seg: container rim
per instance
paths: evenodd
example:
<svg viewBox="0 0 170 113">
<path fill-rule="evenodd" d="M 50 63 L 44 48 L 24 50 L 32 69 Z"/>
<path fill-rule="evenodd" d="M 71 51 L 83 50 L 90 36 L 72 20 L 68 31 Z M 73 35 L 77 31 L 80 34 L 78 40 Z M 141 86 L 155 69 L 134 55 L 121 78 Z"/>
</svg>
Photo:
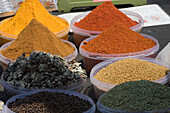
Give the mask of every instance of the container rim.
<svg viewBox="0 0 170 113">
<path fill-rule="evenodd" d="M 101 104 L 99 100 L 101 100 L 99 99 L 103 97 L 101 96 L 103 96 L 107 93 L 103 93 L 105 94 L 102 94 L 99 98 L 97 102 L 97 107 L 99 111 L 104 111 L 102 112 L 106 111 L 104 112 L 108 111 L 109 113 L 114 111 L 114 112 L 118 113 L 116 112 L 125 113 L 147 113 L 160 112 L 162 113 L 163 110 L 168 109 L 169 111 L 170 108 L 161 109 L 157 110 L 147 111 L 126 111 L 113 109 L 109 107 L 105 106 L 102 104 Z"/>
<path fill-rule="evenodd" d="M 11 44 L 15 41 L 10 41 L 12 42 L 9 42 L 5 44 L 0 47 L 0 60 L 4 63 L 6 64 L 11 63 L 16 61 L 17 60 L 13 60 L 6 57 L 1 54 L 1 51 L 5 49 Z M 7 47 L 6 48 L 6 46 L 7 46 Z"/>
<path fill-rule="evenodd" d="M 1 51 L 6 49 L 9 45 L 13 43 L 15 41 L 10 41 L 12 42 L 9 42 L 5 44 L 0 47 L 0 61 L 1 61 L 6 64 L 8 65 L 8 64 L 16 61 L 17 60 L 13 60 L 6 57 L 1 54 Z M 75 45 L 71 42 L 66 40 L 60 39 L 61 40 L 65 43 L 68 43 L 74 48 L 74 52 L 71 54 L 65 57 L 63 57 L 69 61 L 71 61 L 77 57 L 78 53 L 78 51 Z"/>
<path fill-rule="evenodd" d="M 135 58 L 143 60 L 156 64 L 164 66 L 169 69 L 170 69 L 170 66 L 164 63 L 163 63 L 159 60 L 153 58 L 145 57 L 126 57 L 122 58 L 113 58 L 109 60 L 104 61 L 99 63 L 93 67 L 90 73 L 90 79 L 91 83 L 97 87 L 98 88 L 102 90 L 106 89 L 105 90 L 107 91 L 116 86 L 117 85 L 119 84 L 112 84 L 100 81 L 97 79 L 93 77 L 100 71 L 100 70 L 113 63 L 120 60 L 125 59 L 131 58 Z M 168 74 L 161 78 L 154 81 L 152 81 L 158 83 L 163 84 L 167 83 L 170 78 L 170 71 Z M 100 69 L 99 71 L 95 72 L 96 70 Z"/>
<path fill-rule="evenodd" d="M 144 34 L 140 33 L 140 34 L 146 38 L 148 38 L 154 41 L 156 44 L 155 46 L 146 50 L 135 52 L 130 53 L 116 54 L 105 54 L 95 53 L 89 52 L 81 48 L 82 45 L 84 45 L 84 42 L 87 42 L 93 39 L 98 36 L 98 35 L 90 37 L 91 38 L 88 38 L 81 42 L 80 46 L 79 47 L 79 51 L 82 56 L 92 59 L 103 60 L 107 60 L 112 58 L 110 57 L 121 57 L 134 56 L 132 57 L 137 56 L 135 57 L 142 56 L 147 56 L 151 55 L 155 53 L 159 50 L 159 46 L 160 46 L 157 39 L 149 35 Z"/>
<path fill-rule="evenodd" d="M 67 20 L 61 17 L 55 15 L 51 15 L 58 18 L 59 18 L 67 23 L 68 26 L 64 29 L 58 32 L 54 33 L 57 37 L 61 37 L 67 34 L 70 30 L 70 26 Z M 3 39 L 14 40 L 18 37 L 18 35 L 14 35 L 6 33 L 0 30 L 0 35 Z M 10 17 L 5 19 L 1 21 L 0 20 L 0 24 L 2 24 L 2 22 L 8 21 L 10 19 L 14 17 Z M 13 38 L 12 39 L 12 37 L 13 37 Z"/>
<path fill-rule="evenodd" d="M 66 22 L 68 26 L 63 30 L 58 32 L 54 33 L 57 37 L 61 37 L 69 33 L 70 29 L 70 26 L 67 20 L 61 17 L 54 15 L 52 16 L 57 17 Z"/>
<path fill-rule="evenodd" d="M 1 76 L 1 78 L 0 82 L 4 87 L 5 88 L 9 91 L 11 91 L 15 93 L 23 93 L 31 91 L 36 91 L 43 90 L 45 89 L 31 89 L 25 88 L 18 86 L 14 86 L 6 81 L 4 79 L 4 71 Z M 84 79 L 75 83 L 71 84 L 68 86 L 59 87 L 55 89 L 47 89 L 49 90 L 53 90 L 60 89 L 69 90 L 69 91 L 77 89 L 77 88 L 82 86 L 86 81 L 87 78 L 84 78 Z"/>
<path fill-rule="evenodd" d="M 87 11 L 89 12 L 86 12 L 82 14 L 80 14 L 74 17 L 72 20 L 70 25 L 72 30 L 76 33 L 77 30 L 79 33 L 77 33 L 85 36 L 90 36 L 98 34 L 99 34 L 103 31 L 96 31 L 86 30 L 78 27 L 74 25 L 77 20 L 81 18 L 81 19 L 88 15 L 91 11 Z M 128 11 L 120 11 L 126 15 L 134 16 L 135 17 L 139 18 L 139 21 L 137 25 L 130 27 L 131 30 L 136 31 L 140 30 L 144 24 L 144 21 L 142 17 L 138 14 L 134 12 Z"/>
<path fill-rule="evenodd" d="M 73 60 L 77 57 L 78 53 L 78 51 L 76 47 L 72 42 L 65 40 L 61 39 L 63 42 L 68 43 L 74 48 L 74 52 L 71 54 L 65 57 L 63 57 L 69 61 L 72 61 Z"/>
<path fill-rule="evenodd" d="M 6 107 L 11 111 L 8 107 L 7 107 L 9 103 L 14 101 L 19 98 L 25 98 L 26 96 L 34 94 L 45 91 L 52 92 L 53 93 L 54 92 L 67 94 L 77 96 L 82 99 L 85 100 L 86 100 L 90 103 L 92 107 L 88 110 L 83 113 L 93 112 L 92 113 L 95 111 L 95 105 L 92 99 L 89 97 L 83 94 L 77 92 L 65 90 L 59 89 L 44 89 L 42 90 L 36 91 L 32 91 L 24 93 L 19 94 L 8 99 L 6 103 Z"/>
</svg>

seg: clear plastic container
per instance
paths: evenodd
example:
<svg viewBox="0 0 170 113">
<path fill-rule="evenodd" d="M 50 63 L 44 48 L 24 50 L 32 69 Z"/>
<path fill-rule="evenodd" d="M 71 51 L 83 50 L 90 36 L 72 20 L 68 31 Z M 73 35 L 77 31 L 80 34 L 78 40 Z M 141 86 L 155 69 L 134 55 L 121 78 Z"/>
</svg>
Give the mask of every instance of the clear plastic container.
<svg viewBox="0 0 170 113">
<path fill-rule="evenodd" d="M 75 92 L 71 91 L 61 90 L 41 90 L 39 91 L 34 91 L 20 94 L 13 97 L 9 99 L 6 103 L 4 110 L 5 112 L 3 113 L 15 113 L 13 112 L 7 107 L 10 102 L 15 102 L 16 99 L 25 98 L 26 96 L 34 94 L 39 92 L 46 91 L 51 92 L 55 92 L 67 94 L 77 96 L 82 99 L 86 100 L 93 106 L 88 110 L 83 113 L 95 113 L 95 108 L 96 110 L 95 105 L 92 99 L 89 97 L 80 93 Z"/>
<path fill-rule="evenodd" d="M 53 17 L 59 18 L 66 22 L 68 25 L 68 27 L 61 31 L 54 33 L 59 39 L 69 40 L 68 39 L 68 34 L 70 30 L 70 26 L 67 20 L 61 17 L 55 16 Z M 56 25 L 56 27 L 57 27 L 57 26 Z"/>
<path fill-rule="evenodd" d="M 54 33 L 55 34 L 57 38 L 61 39 L 68 40 L 68 34 L 70 30 L 70 26 L 67 20 L 61 17 L 55 16 L 53 17 L 59 18 L 65 21 L 66 23 L 67 21 L 68 27 L 61 31 Z M 8 42 L 15 40 L 17 37 L 17 35 L 13 35 L 6 33 L 5 33 L 1 31 L 0 32 L 0 45 L 2 45 Z M 12 19 L 10 18 L 12 17 L 8 18 L 0 22 L 1 25 L 3 22 L 10 20 L 8 19 Z"/>
<path fill-rule="evenodd" d="M 11 43 L 14 43 L 12 42 L 14 41 L 10 42 L 7 43 L 2 46 L 1 45 L 0 52 L 0 61 L 3 69 L 4 71 L 7 67 L 9 63 L 14 62 L 16 61 L 11 59 L 10 59 L 6 57 L 1 54 L 1 51 L 6 49 Z M 78 52 L 74 44 L 66 40 L 61 39 L 63 42 L 68 43 L 71 45 L 72 45 L 72 48 L 73 46 L 75 50 L 74 53 L 71 54 L 65 57 L 63 57 L 69 61 L 72 61 L 73 60 L 77 57 L 78 53 Z"/>
<path fill-rule="evenodd" d="M 118 84 L 112 84 L 103 82 L 96 79 L 94 77 L 100 70 L 117 61 L 128 58 L 130 57 L 126 57 L 124 58 L 116 58 L 104 61 L 100 63 L 93 67 L 93 68 L 90 74 L 90 80 L 94 87 L 94 93 L 96 98 L 98 99 L 100 96 L 101 95 L 106 92 L 110 90 L 112 88 L 116 86 Z M 164 64 L 160 61 L 153 58 L 143 57 L 132 57 L 130 58 L 135 58 L 143 60 L 154 63 L 156 64 L 165 66 L 170 69 L 170 67 L 168 65 Z M 167 75 L 159 79 L 154 81 L 155 82 L 162 84 L 164 84 L 164 85 L 169 82 L 170 77 L 170 73 L 167 74 Z"/>
<path fill-rule="evenodd" d="M 112 58 L 127 57 L 127 56 L 129 57 L 133 56 L 134 57 L 144 56 L 154 58 L 156 57 L 156 54 L 159 49 L 159 45 L 158 40 L 151 36 L 143 34 L 140 34 L 146 38 L 148 38 L 154 41 L 156 44 L 155 46 L 149 49 L 142 51 L 130 53 L 118 54 L 103 54 L 88 52 L 80 47 L 85 44 L 83 43 L 86 42 L 87 42 L 95 38 L 96 37 L 98 36 L 93 36 L 90 38 L 84 40 L 81 44 L 79 48 L 79 51 L 80 53 L 83 57 L 84 66 L 87 72 L 90 73 L 91 69 L 98 63 L 102 61 L 107 60 Z"/>
<path fill-rule="evenodd" d="M 15 60 L 10 59 L 6 57 L 1 54 L 1 51 L 6 49 L 13 41 L 11 42 L 9 42 L 5 44 L 2 46 L 1 45 L 0 52 L 0 59 L 1 65 L 4 71 L 6 69 L 9 63 L 15 62 Z"/>
<path fill-rule="evenodd" d="M 100 103 L 98 99 L 97 104 L 97 109 L 102 113 L 170 113 L 170 108 L 157 110 L 149 111 L 128 111 L 130 112 L 126 111 L 116 110 L 105 106 Z M 103 95 L 104 95 L 105 94 L 101 95 L 100 99 Z"/>
<path fill-rule="evenodd" d="M 61 39 L 63 42 L 68 43 L 71 45 L 72 45 L 72 48 L 73 46 L 75 50 L 74 53 L 71 54 L 65 57 L 63 57 L 69 61 L 72 61 L 73 60 L 77 57 L 78 53 L 78 52 L 75 45 L 69 41 Z"/>
<path fill-rule="evenodd" d="M 8 82 L 4 80 L 4 76 L 2 72 L 0 83 L 4 86 L 3 87 L 10 92 L 17 93 L 22 93 L 32 91 L 37 91 L 42 89 L 29 89 L 20 87 L 14 86 L 13 85 L 8 83 Z M 80 92 L 82 90 L 84 83 L 85 85 L 86 79 L 83 80 L 76 83 L 70 84 L 72 85 L 57 88 L 55 89 L 62 89 L 67 90 Z"/>
<path fill-rule="evenodd" d="M 91 12 L 87 12 L 82 14 L 81 14 L 74 17 L 72 20 L 70 25 L 72 30 L 73 30 L 74 42 L 77 48 L 78 46 L 79 48 L 80 43 L 87 38 L 89 38 L 91 36 L 100 34 L 103 31 L 92 31 L 79 28 L 73 24 L 75 24 L 75 22 L 78 22 L 85 17 L 85 16 L 89 14 Z M 142 17 L 138 14 L 133 12 L 127 11 L 122 11 L 122 12 L 133 20 L 137 22 L 138 24 L 132 27 L 129 28 L 132 30 L 138 32 L 142 29 L 144 22 Z"/>
</svg>

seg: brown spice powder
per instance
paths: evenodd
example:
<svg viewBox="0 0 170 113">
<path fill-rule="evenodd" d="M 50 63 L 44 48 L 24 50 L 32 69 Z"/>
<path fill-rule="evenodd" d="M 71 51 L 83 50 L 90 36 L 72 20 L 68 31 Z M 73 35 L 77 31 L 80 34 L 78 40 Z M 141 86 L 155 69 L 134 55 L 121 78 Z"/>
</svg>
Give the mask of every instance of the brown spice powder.
<svg viewBox="0 0 170 113">
<path fill-rule="evenodd" d="M 34 51 L 40 51 L 53 54 L 54 55 L 58 54 L 63 57 L 65 57 L 73 53 L 74 52 L 74 48 L 68 43 L 65 43 L 59 39 L 45 26 L 36 20 L 34 18 L 25 29 L 19 34 L 17 38 L 11 45 L 1 52 L 1 54 L 8 58 L 12 59 L 16 59 L 20 56 L 25 52 L 26 57 L 27 57 Z"/>
</svg>

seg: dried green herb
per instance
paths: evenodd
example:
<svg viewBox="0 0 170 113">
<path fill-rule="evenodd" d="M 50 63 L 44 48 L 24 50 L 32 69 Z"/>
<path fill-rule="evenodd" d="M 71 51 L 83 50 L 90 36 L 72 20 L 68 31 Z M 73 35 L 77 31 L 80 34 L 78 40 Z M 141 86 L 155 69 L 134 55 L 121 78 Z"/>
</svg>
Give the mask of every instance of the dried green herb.
<svg viewBox="0 0 170 113">
<path fill-rule="evenodd" d="M 170 88 L 169 88 L 165 86 L 154 82 L 143 80 L 139 81 L 133 81 L 120 84 L 110 90 L 104 95 L 99 99 L 99 102 L 105 106 L 109 107 L 113 109 L 127 111 L 148 111 L 157 110 L 161 109 L 170 108 Z"/>
<path fill-rule="evenodd" d="M 86 71 L 80 67 L 80 63 L 74 62 L 76 61 L 70 62 L 60 57 L 61 56 L 55 55 L 47 54 L 43 52 L 39 52 L 37 53 L 32 53 L 29 57 L 25 57 L 25 54 L 24 54 L 20 57 L 17 58 L 16 62 L 12 63 L 10 63 L 4 73 L 4 80 L 13 85 L 25 88 L 38 89 L 43 89 L 47 88 L 52 89 L 54 88 L 67 86 L 74 83 L 81 81 L 86 78 L 85 73 L 86 75 Z"/>
</svg>

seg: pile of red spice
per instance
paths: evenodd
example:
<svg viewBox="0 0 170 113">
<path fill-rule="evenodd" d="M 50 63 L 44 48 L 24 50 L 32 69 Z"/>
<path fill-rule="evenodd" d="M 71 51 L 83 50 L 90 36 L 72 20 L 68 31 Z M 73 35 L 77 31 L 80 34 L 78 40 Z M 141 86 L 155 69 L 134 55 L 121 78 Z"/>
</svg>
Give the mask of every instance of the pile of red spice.
<svg viewBox="0 0 170 113">
<path fill-rule="evenodd" d="M 128 26 L 129 27 L 131 27 L 137 25 L 137 23 L 136 22 L 132 20 L 123 13 L 118 9 L 114 6 L 112 2 L 106 1 L 108 2 L 105 2 L 97 7 L 85 17 L 83 19 L 76 23 L 74 25 L 80 28 L 93 31 L 102 31 L 107 28 L 114 24 L 115 23 L 119 21 L 120 22 Z"/>
<path fill-rule="evenodd" d="M 119 54 L 126 53 L 137 52 L 145 50 L 151 48 L 157 44 L 152 40 L 148 38 L 143 37 L 143 36 L 136 32 L 130 29 L 125 25 L 119 22 L 118 22 L 113 25 L 105 30 L 95 38 L 90 41 L 85 43 L 85 45 L 81 46 L 83 49 L 89 52 L 105 54 Z"/>
</svg>

